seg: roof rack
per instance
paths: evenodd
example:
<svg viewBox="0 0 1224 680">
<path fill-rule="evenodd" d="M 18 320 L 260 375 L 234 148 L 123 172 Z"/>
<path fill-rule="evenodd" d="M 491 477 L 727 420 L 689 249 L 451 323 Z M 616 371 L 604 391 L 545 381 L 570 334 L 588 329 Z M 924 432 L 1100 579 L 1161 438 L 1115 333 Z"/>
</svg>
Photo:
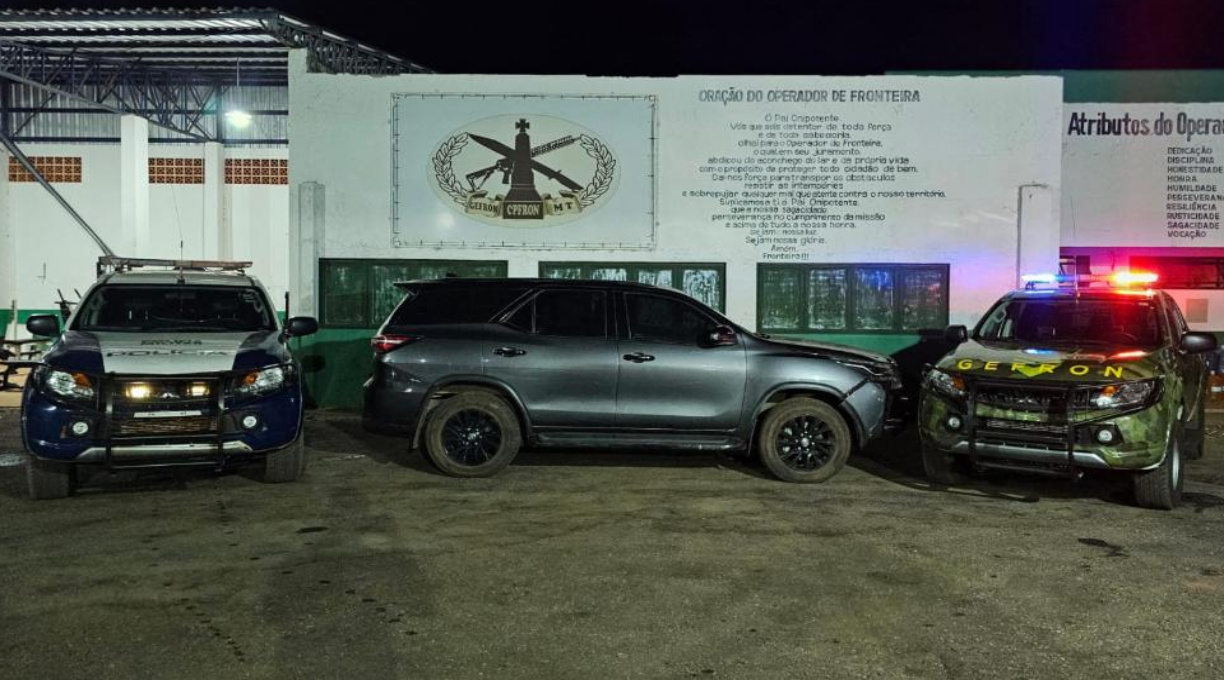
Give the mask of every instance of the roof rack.
<svg viewBox="0 0 1224 680">
<path fill-rule="evenodd" d="M 103 274 L 130 271 L 140 268 L 153 267 L 167 268 L 179 271 L 228 271 L 243 273 L 253 265 L 251 261 L 191 260 L 133 258 L 114 256 L 99 256 L 97 264 L 97 277 Z"/>
</svg>

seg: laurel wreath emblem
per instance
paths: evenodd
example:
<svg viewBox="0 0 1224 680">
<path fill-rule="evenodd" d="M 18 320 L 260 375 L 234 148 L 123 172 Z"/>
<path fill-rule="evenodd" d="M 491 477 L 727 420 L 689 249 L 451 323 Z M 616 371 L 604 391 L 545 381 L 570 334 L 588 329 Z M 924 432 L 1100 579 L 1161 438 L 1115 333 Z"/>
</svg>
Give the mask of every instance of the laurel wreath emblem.
<svg viewBox="0 0 1224 680">
<path fill-rule="evenodd" d="M 467 191 L 454 175 L 453 166 L 453 160 L 468 143 L 467 133 L 460 133 L 447 139 L 434 154 L 432 161 L 439 187 L 461 205 L 467 201 Z"/>
<path fill-rule="evenodd" d="M 596 161 L 596 170 L 590 182 L 579 194 L 580 203 L 584 208 L 592 205 L 610 189 L 614 175 L 616 160 L 607 146 L 597 139 L 585 134 L 580 136 L 579 142 L 589 157 Z"/>
<path fill-rule="evenodd" d="M 590 182 L 577 194 L 582 207 L 590 207 L 610 190 L 615 176 L 616 160 L 609 148 L 599 140 L 589 135 L 584 134 L 579 137 L 579 143 L 590 158 L 597 164 Z M 467 202 L 469 192 L 454 175 L 453 159 L 460 154 L 469 141 L 468 133 L 459 133 L 449 138 L 440 145 L 432 158 L 432 164 L 439 187 L 457 203 L 463 205 Z"/>
</svg>

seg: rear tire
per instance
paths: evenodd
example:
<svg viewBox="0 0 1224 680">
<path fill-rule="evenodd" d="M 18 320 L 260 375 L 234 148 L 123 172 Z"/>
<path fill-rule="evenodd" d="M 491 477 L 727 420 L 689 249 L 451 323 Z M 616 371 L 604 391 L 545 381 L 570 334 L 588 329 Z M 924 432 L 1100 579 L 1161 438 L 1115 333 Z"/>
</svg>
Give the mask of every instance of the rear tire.
<svg viewBox="0 0 1224 680">
<path fill-rule="evenodd" d="M 838 473 L 844 466 L 851 452 L 853 443 L 850 428 L 840 413 L 827 403 L 811 398 L 796 397 L 784 401 L 770 409 L 763 419 L 758 437 L 758 448 L 762 462 L 776 476 L 784 481 L 796 483 L 823 483 Z"/>
<path fill-rule="evenodd" d="M 958 470 L 958 462 L 955 456 L 943 452 L 923 442 L 921 449 L 923 468 L 926 478 L 933 483 L 947 486 L 964 483 L 968 480 L 967 476 Z"/>
<path fill-rule="evenodd" d="M 423 440 L 425 453 L 433 464 L 444 473 L 456 477 L 486 477 L 494 475 L 510 465 L 521 447 L 521 431 L 517 417 L 511 406 L 499 396 L 489 391 L 462 392 L 445 400 L 433 409 L 426 424 Z"/>
<path fill-rule="evenodd" d="M 296 442 L 285 448 L 271 453 L 264 457 L 262 473 L 260 479 L 265 483 L 283 483 L 295 481 L 304 473 L 306 466 L 306 456 L 303 433 Z"/>
<path fill-rule="evenodd" d="M 60 499 L 69 496 L 73 490 L 73 478 L 74 470 L 72 464 L 58 462 L 40 459 L 32 455 L 28 455 L 26 467 L 28 488 L 31 499 L 38 500 Z"/>
<path fill-rule="evenodd" d="M 1184 467 L 1178 437 L 1174 436 L 1170 440 L 1169 450 L 1160 465 L 1154 469 L 1136 472 L 1133 477 L 1135 500 L 1140 507 L 1154 509 L 1170 510 L 1176 507 L 1181 501 L 1184 483 Z"/>
</svg>

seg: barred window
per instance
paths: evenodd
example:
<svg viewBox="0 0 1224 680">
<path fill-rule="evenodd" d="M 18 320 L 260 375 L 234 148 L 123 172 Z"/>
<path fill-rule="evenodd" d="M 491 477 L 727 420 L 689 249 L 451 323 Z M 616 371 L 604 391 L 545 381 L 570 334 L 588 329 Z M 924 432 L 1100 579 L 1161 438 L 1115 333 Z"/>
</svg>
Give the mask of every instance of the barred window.
<svg viewBox="0 0 1224 680">
<path fill-rule="evenodd" d="M 148 180 L 150 184 L 204 184 L 204 160 L 192 158 L 148 158 Z"/>
<path fill-rule="evenodd" d="M 721 263 L 611 263 L 586 262 L 540 262 L 539 275 L 544 278 L 611 280 L 630 281 L 676 289 L 718 311 L 723 311 L 725 303 L 725 265 Z"/>
<path fill-rule="evenodd" d="M 260 159 L 225 159 L 225 183 L 232 184 L 288 185 L 288 159 L 262 158 Z"/>
<path fill-rule="evenodd" d="M 772 265 L 760 264 L 758 268 L 758 327 L 761 331 L 786 333 L 899 333 L 946 326 L 948 317 L 948 288 L 949 266 L 945 264 L 864 264 Z"/>
<path fill-rule="evenodd" d="M 320 325 L 328 327 L 357 328 L 375 328 L 382 324 L 403 298 L 404 293 L 393 285 L 396 281 L 445 278 L 451 276 L 489 278 L 504 278 L 507 274 L 507 263 L 502 261 L 344 259 L 322 259 L 319 263 L 319 277 Z"/>
<path fill-rule="evenodd" d="M 82 183 L 82 158 L 65 156 L 29 156 L 29 161 L 48 182 L 57 183 Z M 18 161 L 15 157 L 9 156 L 8 178 L 10 182 L 36 182 L 34 175 L 28 172 Z"/>
</svg>

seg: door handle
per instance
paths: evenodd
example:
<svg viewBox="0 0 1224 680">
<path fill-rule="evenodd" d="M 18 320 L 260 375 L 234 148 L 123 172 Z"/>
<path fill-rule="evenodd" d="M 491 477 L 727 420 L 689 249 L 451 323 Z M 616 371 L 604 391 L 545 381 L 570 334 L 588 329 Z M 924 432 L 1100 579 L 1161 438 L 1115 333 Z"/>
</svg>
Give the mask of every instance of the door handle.
<svg viewBox="0 0 1224 680">
<path fill-rule="evenodd" d="M 500 347 L 493 350 L 493 353 L 505 357 L 515 357 L 525 355 L 527 352 L 521 349 L 513 347 Z"/>
<path fill-rule="evenodd" d="M 623 359 L 635 363 L 642 363 L 652 361 L 656 358 L 652 355 L 647 354 L 640 352 L 635 352 L 623 355 Z"/>
</svg>

